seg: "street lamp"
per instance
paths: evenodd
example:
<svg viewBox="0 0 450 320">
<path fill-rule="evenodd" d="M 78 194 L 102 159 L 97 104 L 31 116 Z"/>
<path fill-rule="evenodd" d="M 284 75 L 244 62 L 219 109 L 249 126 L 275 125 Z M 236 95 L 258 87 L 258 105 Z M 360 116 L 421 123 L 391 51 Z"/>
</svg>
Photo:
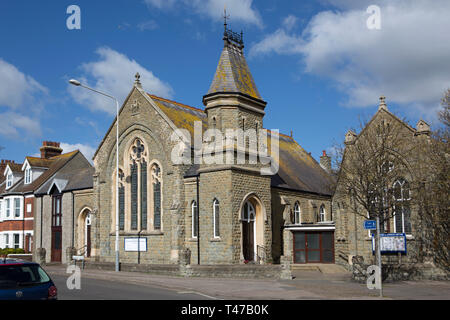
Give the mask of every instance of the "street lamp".
<svg viewBox="0 0 450 320">
<path fill-rule="evenodd" d="M 112 96 L 97 90 L 91 88 L 82 84 L 78 81 L 74 79 L 70 79 L 69 83 L 75 86 L 80 86 L 87 89 L 112 99 L 116 102 L 116 210 L 115 233 L 116 237 L 115 242 L 115 271 L 119 273 L 119 103 L 116 98 Z"/>
</svg>

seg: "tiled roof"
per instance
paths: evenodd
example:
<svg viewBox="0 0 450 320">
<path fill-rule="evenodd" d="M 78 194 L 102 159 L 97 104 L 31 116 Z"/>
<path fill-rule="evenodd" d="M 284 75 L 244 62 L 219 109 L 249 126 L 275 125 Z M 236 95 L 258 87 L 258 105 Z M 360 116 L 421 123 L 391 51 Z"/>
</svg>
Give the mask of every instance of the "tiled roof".
<svg viewBox="0 0 450 320">
<path fill-rule="evenodd" d="M 279 133 L 279 171 L 276 175 L 272 176 L 272 186 L 326 195 L 331 195 L 331 186 L 332 178 L 309 153 L 307 153 L 293 138 Z M 203 110 L 195 108 L 173 101 L 158 97 L 153 95 L 149 95 L 166 115 L 172 120 L 177 127 L 187 129 L 193 139 L 194 133 L 194 121 L 202 121 L 204 130 L 207 128 L 206 115 Z M 198 165 L 193 165 L 186 173 L 185 177 L 197 175 Z M 270 139 L 268 139 L 268 150 L 270 154 Z M 272 132 L 268 130 L 268 138 Z"/>
<path fill-rule="evenodd" d="M 213 81 L 208 92 L 210 94 L 224 92 L 242 93 L 261 100 L 261 98 L 254 81 L 241 48 L 233 44 L 228 43 L 224 46 Z"/>
<path fill-rule="evenodd" d="M 272 186 L 277 187 L 325 195 L 332 195 L 332 187 L 333 177 L 325 171 L 315 159 L 308 153 L 291 137 L 279 133 L 279 170 L 277 174 L 272 177 Z M 271 151 L 270 137 L 272 133 L 268 130 L 268 151 Z"/>
<path fill-rule="evenodd" d="M 68 168 L 64 172 L 60 172 L 56 173 L 53 177 L 47 180 L 34 194 L 39 195 L 47 194 L 51 186 L 56 182 L 63 182 L 58 184 L 62 188 L 61 192 L 66 192 L 85 189 L 89 189 L 93 188 L 93 175 L 96 170 L 92 167 L 87 167 L 89 168 L 79 169 Z"/>
<path fill-rule="evenodd" d="M 153 95 L 148 94 L 157 105 L 167 116 L 174 123 L 177 128 L 183 129 L 187 129 L 190 133 L 192 140 L 194 137 L 194 121 L 201 121 L 204 130 L 206 130 L 207 122 L 207 116 L 203 110 L 186 105 L 173 101 L 169 100 Z"/>
<path fill-rule="evenodd" d="M 14 163 L 8 163 L 9 168 L 14 172 L 22 172 L 22 165 L 24 164 Z M 2 172 L 1 174 L 3 174 Z"/>
<path fill-rule="evenodd" d="M 48 168 L 50 167 L 53 161 L 52 159 L 46 159 L 35 157 L 26 157 L 26 159 L 30 165 L 31 167 Z"/>
<path fill-rule="evenodd" d="M 72 152 L 64 154 L 47 159 L 41 159 L 43 160 L 41 164 L 45 164 L 48 165 L 48 169 L 42 173 L 39 177 L 30 184 L 24 184 L 23 178 L 12 187 L 4 192 L 5 194 L 16 193 L 31 193 L 36 190 L 51 177 L 67 163 L 71 159 L 80 151 L 77 150 Z M 33 157 L 27 157 L 28 159 Z M 33 161 L 38 158 L 34 158 Z"/>
</svg>

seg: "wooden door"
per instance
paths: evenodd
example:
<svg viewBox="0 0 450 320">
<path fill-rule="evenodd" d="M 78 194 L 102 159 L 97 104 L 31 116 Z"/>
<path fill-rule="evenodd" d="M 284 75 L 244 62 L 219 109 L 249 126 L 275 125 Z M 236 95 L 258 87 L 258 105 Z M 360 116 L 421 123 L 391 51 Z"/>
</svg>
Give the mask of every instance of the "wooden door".
<svg viewBox="0 0 450 320">
<path fill-rule="evenodd" d="M 250 261 L 254 261 L 254 221 L 244 221 L 242 222 L 243 234 L 243 255 L 245 260 Z"/>
<path fill-rule="evenodd" d="M 51 261 L 54 262 L 61 262 L 62 260 L 62 228 L 60 227 L 52 227 L 52 235 L 51 256 Z"/>
<path fill-rule="evenodd" d="M 86 256 L 89 257 L 90 257 L 91 253 L 91 226 L 90 224 L 86 226 Z"/>
</svg>

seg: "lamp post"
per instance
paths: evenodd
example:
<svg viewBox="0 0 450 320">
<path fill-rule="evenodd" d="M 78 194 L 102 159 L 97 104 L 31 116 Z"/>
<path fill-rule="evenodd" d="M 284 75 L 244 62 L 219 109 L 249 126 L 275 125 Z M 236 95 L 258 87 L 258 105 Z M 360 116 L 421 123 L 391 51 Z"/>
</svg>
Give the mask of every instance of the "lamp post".
<svg viewBox="0 0 450 320">
<path fill-rule="evenodd" d="M 117 99 L 112 96 L 97 90 L 91 88 L 82 84 L 78 81 L 74 79 L 70 79 L 69 83 L 75 86 L 80 86 L 87 89 L 112 99 L 116 102 L 116 208 L 115 231 L 115 271 L 119 273 L 119 103 Z"/>
</svg>

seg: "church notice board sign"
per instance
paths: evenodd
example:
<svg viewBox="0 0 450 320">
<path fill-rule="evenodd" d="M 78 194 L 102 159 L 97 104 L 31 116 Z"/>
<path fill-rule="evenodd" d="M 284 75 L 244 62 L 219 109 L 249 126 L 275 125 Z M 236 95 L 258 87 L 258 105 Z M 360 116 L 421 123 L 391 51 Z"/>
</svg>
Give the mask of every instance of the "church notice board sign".
<svg viewBox="0 0 450 320">
<path fill-rule="evenodd" d="M 402 253 L 407 254 L 406 238 L 406 234 L 402 233 L 386 233 L 384 234 L 380 234 L 380 249 L 381 253 Z M 375 234 L 372 234 L 372 250 L 375 255 L 375 242 L 376 244 Z"/>
<path fill-rule="evenodd" d="M 124 239 L 124 250 L 128 252 L 146 252 L 147 250 L 147 238 L 129 237 L 125 238 Z"/>
</svg>

